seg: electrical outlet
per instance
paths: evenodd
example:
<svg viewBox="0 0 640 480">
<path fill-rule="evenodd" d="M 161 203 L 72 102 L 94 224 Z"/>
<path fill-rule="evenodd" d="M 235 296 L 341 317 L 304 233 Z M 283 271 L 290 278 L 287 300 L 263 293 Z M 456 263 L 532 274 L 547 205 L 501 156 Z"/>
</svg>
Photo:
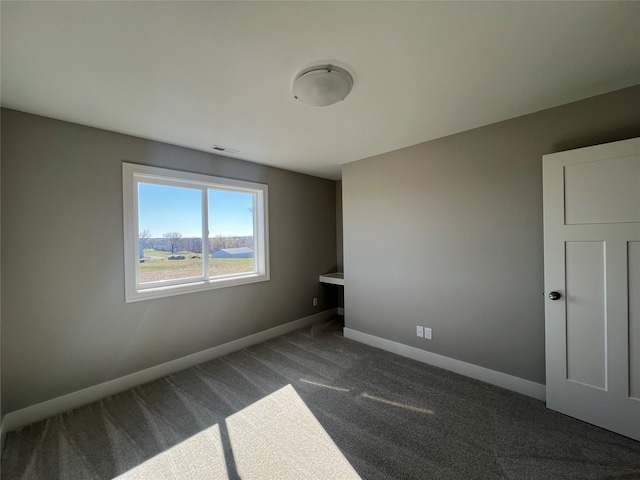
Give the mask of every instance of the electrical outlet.
<svg viewBox="0 0 640 480">
<path fill-rule="evenodd" d="M 427 339 L 431 340 L 432 338 L 432 329 L 430 328 L 425 327 L 424 330 L 424 338 Z"/>
<path fill-rule="evenodd" d="M 317 298 L 313 298 L 312 301 L 312 306 L 315 306 L 313 307 L 317 306 L 318 302 L 318 299 Z"/>
<path fill-rule="evenodd" d="M 422 326 L 417 326 L 417 328 L 416 332 L 418 337 L 423 337 L 424 335 L 424 330 Z"/>
</svg>

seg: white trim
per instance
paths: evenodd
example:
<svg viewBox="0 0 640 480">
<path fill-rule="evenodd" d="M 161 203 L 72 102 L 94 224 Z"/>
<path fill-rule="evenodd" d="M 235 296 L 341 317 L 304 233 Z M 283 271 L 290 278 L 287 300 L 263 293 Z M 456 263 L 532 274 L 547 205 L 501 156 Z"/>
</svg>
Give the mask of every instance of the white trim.
<svg viewBox="0 0 640 480">
<path fill-rule="evenodd" d="M 546 386 L 541 384 L 500 372 L 430 352 L 406 345 L 348 328 L 344 328 L 344 337 L 362 343 L 415 360 L 466 376 L 540 400 L 545 402 L 546 394 Z"/>
<path fill-rule="evenodd" d="M 338 312 L 334 308 L 309 316 L 214 347 L 192 354 L 115 379 L 74 392 L 6 414 L 2 419 L 3 431 L 12 431 L 58 414 L 99 400 L 106 397 L 185 369 L 291 332 L 309 326 L 314 323 L 326 321 Z"/>
</svg>

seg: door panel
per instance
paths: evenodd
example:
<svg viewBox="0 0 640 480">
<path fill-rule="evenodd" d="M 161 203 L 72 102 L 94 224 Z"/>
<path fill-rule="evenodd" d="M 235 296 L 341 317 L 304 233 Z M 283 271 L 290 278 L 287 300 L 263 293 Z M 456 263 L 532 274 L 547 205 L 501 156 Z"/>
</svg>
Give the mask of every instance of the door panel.
<svg viewBox="0 0 640 480">
<path fill-rule="evenodd" d="M 640 164 L 634 156 L 630 157 L 609 159 L 565 166 L 564 178 L 565 182 L 565 216 L 567 225 L 578 224 L 594 224 L 640 222 Z"/>
<path fill-rule="evenodd" d="M 566 335 L 567 379 L 579 383 L 604 390 L 606 389 L 606 319 L 604 291 L 605 260 L 604 258 L 604 242 L 565 242 L 566 299 Z"/>
<path fill-rule="evenodd" d="M 629 289 L 629 396 L 640 401 L 640 242 L 628 242 Z"/>
<path fill-rule="evenodd" d="M 547 407 L 633 438 L 640 440 L 640 138 L 543 156 L 545 279 L 546 300 L 545 315 Z M 552 300 L 547 296 L 552 290 L 561 293 L 560 299 Z"/>
</svg>

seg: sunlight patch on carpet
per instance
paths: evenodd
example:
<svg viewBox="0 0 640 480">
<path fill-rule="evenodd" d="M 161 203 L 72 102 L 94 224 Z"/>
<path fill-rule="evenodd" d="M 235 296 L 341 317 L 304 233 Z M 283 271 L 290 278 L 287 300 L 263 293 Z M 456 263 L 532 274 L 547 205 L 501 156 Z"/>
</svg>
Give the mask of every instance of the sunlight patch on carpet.
<svg viewBox="0 0 640 480">
<path fill-rule="evenodd" d="M 332 386 L 312 381 L 303 379 L 300 379 L 301 382 L 316 386 L 342 392 L 350 392 L 350 389 Z"/>
<path fill-rule="evenodd" d="M 348 480 L 361 478 L 356 472 L 291 385 L 288 385 L 227 418 L 226 422 L 238 474 L 244 479 L 260 480 L 315 479 L 319 480 L 334 479 Z"/>
<path fill-rule="evenodd" d="M 219 426 L 216 424 L 178 444 L 117 477 L 116 480 L 157 480 L 168 479 L 195 480 L 228 480 L 228 476 L 224 453 L 221 439 Z"/>
<path fill-rule="evenodd" d="M 361 394 L 361 397 L 372 400 L 389 405 L 421 413 L 430 414 L 434 414 L 433 410 L 427 409 L 406 404 L 385 399 L 375 396 L 369 394 L 365 392 Z"/>
</svg>

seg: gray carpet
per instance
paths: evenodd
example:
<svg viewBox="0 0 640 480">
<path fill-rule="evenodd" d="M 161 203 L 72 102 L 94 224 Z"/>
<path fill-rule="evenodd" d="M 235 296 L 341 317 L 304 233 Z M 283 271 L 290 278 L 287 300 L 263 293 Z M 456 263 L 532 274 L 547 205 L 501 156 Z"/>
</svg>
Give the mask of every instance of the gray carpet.
<svg viewBox="0 0 640 480">
<path fill-rule="evenodd" d="M 113 479 L 152 458 L 199 438 L 215 426 L 221 445 L 216 458 L 231 479 L 241 477 L 236 461 L 239 446 L 229 439 L 227 418 L 290 385 L 362 479 L 640 479 L 640 443 L 548 410 L 542 402 L 344 339 L 338 322 L 295 332 L 198 366 L 8 434 L 2 456 L 2 479 Z M 165 472 L 165 478 L 182 478 L 179 474 Z"/>
</svg>

